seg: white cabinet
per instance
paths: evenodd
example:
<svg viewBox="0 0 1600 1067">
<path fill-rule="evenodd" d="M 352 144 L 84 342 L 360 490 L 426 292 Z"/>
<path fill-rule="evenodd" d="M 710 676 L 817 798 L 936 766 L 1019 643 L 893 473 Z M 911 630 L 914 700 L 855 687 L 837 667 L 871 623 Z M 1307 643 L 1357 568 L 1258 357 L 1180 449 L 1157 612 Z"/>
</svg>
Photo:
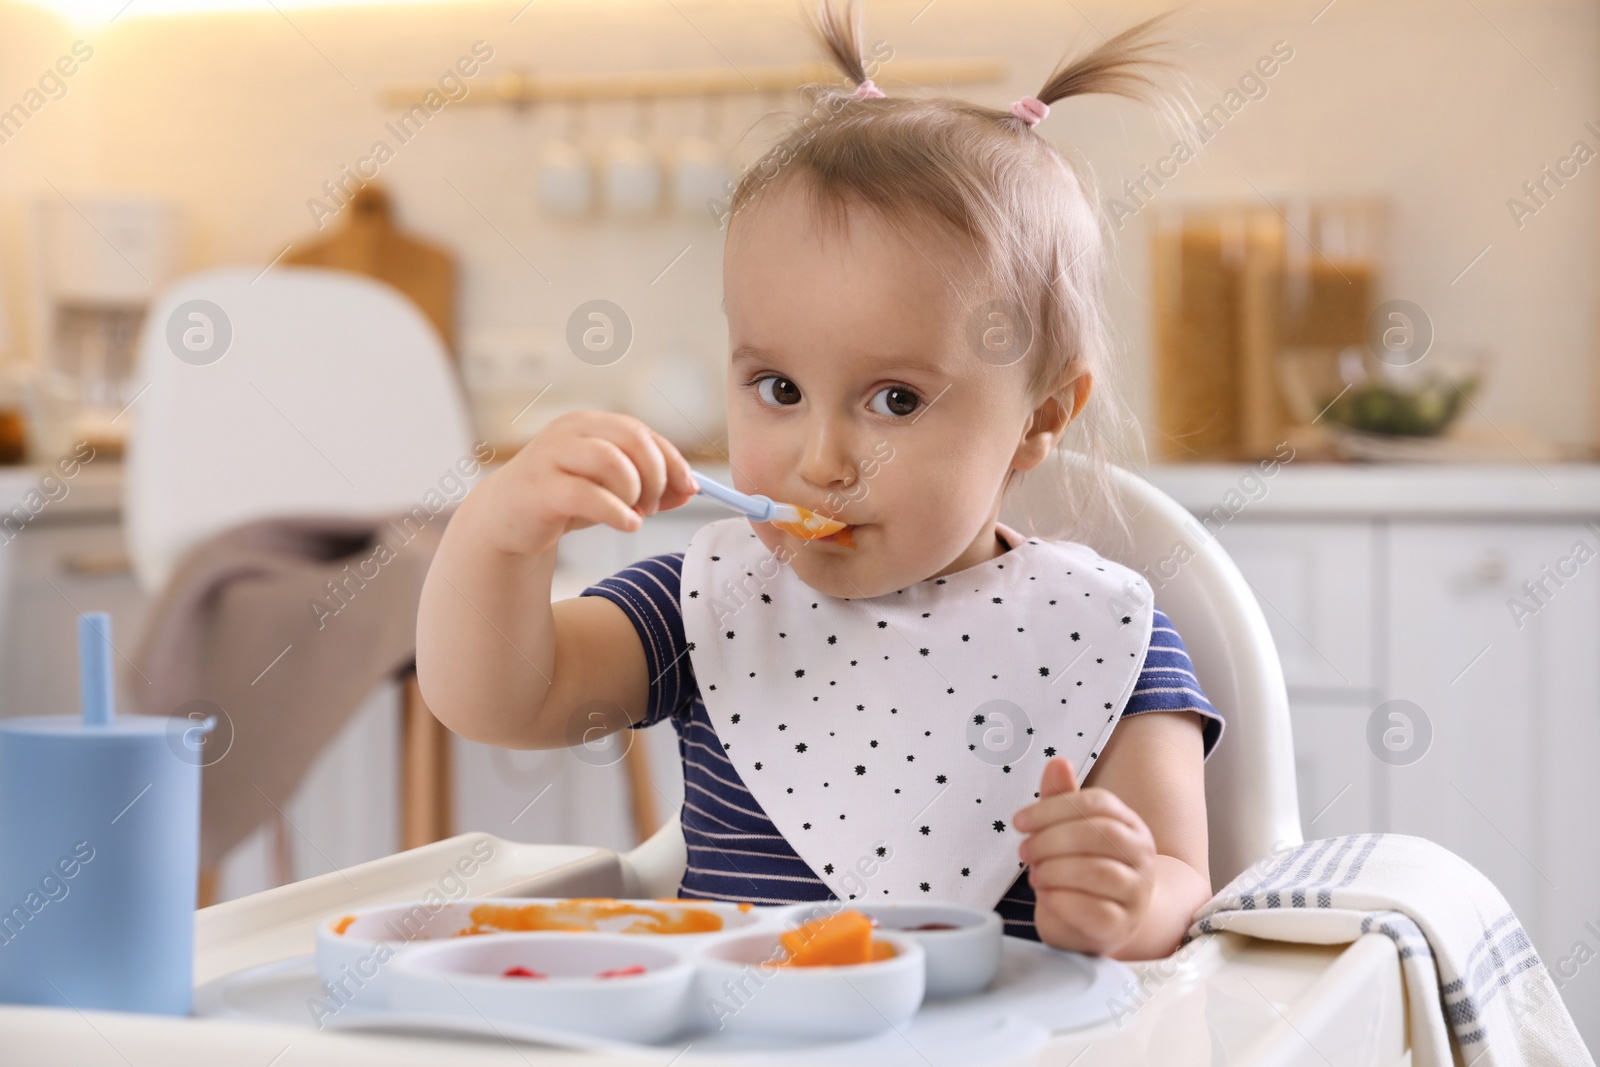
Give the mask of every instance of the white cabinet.
<svg viewBox="0 0 1600 1067">
<path fill-rule="evenodd" d="M 1600 537 L 1576 521 L 1553 523 L 1397 523 L 1389 529 L 1389 694 L 1414 702 L 1431 720 L 1432 746 L 1415 764 L 1380 768 L 1388 782 L 1388 829 L 1430 838 L 1458 853 L 1493 879 L 1521 917 L 1542 957 L 1553 961 L 1590 934 L 1584 925 L 1600 915 L 1600 678 Z M 1580 541 L 1590 562 L 1580 566 L 1572 556 Z M 1591 974 L 1588 1000 L 1600 1000 Z"/>
<path fill-rule="evenodd" d="M 1244 517 L 1219 530 L 1219 539 L 1257 595 L 1282 662 L 1286 681 L 1291 690 L 1357 692 L 1363 695 L 1373 685 L 1374 561 L 1374 531 L 1371 523 L 1330 521 L 1255 522 Z"/>
<path fill-rule="evenodd" d="M 117 665 L 120 707 L 128 709 L 126 662 L 142 625 L 147 604 L 126 563 L 120 526 L 114 514 L 92 514 L 61 520 L 47 515 L 8 539 L 0 539 L 0 587 L 4 587 L 0 625 L 0 717 L 69 714 L 79 711 L 76 621 L 79 612 L 106 611 L 112 615 L 113 639 L 121 657 Z"/>
<path fill-rule="evenodd" d="M 1559 513 L 1521 522 L 1461 513 L 1437 517 L 1241 515 L 1218 536 L 1255 591 L 1282 658 L 1290 698 L 1303 829 L 1307 839 L 1382 830 L 1428 838 L 1461 855 L 1499 886 L 1548 965 L 1568 958 L 1563 999 L 1590 1041 L 1600 1038 L 1600 971 L 1570 963 L 1600 952 L 1600 941 L 1587 925 L 1600 915 L 1600 530 Z"/>
<path fill-rule="evenodd" d="M 1309 839 L 1373 831 L 1380 825 L 1377 763 L 1366 746 L 1365 727 L 1371 707 L 1366 700 L 1330 700 L 1291 695 L 1298 797 L 1304 834 Z"/>
<path fill-rule="evenodd" d="M 1258 598 L 1281 660 L 1290 697 L 1302 829 L 1307 839 L 1374 830 L 1381 819 L 1382 785 L 1365 738 L 1366 720 L 1377 702 L 1379 650 L 1380 528 L 1370 521 L 1326 520 L 1257 520 L 1243 517 L 1219 531 L 1219 539 Z"/>
</svg>

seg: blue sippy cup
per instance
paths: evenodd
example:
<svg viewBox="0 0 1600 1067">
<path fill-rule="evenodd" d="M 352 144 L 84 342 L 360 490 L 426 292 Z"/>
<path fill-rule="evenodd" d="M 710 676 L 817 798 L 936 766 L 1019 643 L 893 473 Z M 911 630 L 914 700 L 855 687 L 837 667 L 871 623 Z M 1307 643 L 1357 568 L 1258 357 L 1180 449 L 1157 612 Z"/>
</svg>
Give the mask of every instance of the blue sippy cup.
<svg viewBox="0 0 1600 1067">
<path fill-rule="evenodd" d="M 83 716 L 44 716 L 0 720 L 0 1002 L 185 1015 L 191 1008 L 201 769 L 183 730 L 206 729 L 163 717 L 115 715 L 109 615 L 93 612 L 78 619 Z"/>
</svg>

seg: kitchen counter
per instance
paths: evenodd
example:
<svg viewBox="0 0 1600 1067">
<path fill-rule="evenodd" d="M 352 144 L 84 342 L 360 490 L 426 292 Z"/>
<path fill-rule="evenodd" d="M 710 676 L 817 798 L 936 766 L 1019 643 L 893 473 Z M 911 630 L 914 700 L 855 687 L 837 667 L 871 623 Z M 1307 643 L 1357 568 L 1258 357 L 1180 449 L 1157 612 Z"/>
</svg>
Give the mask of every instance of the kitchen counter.
<svg viewBox="0 0 1600 1067">
<path fill-rule="evenodd" d="M 1193 513 L 1206 513 L 1219 505 L 1234 513 L 1246 510 L 1253 516 L 1365 515 L 1395 517 L 1457 517 L 1550 518 L 1600 515 L 1600 463 L 1433 464 L 1368 464 L 1296 463 L 1292 461 L 1272 468 L 1257 464 L 1158 464 L 1145 472 L 1147 478 Z"/>
<path fill-rule="evenodd" d="M 29 522 L 51 523 L 63 521 L 98 521 L 116 518 L 120 513 L 123 481 L 121 461 L 100 459 L 81 465 L 73 477 L 65 478 L 55 466 L 31 465 L 0 467 L 0 522 L 19 505 L 31 515 Z"/>
<path fill-rule="evenodd" d="M 1236 513 L 1244 509 L 1257 516 L 1376 515 L 1399 517 L 1497 516 L 1522 518 L 1600 515 L 1600 464 L 1573 462 L 1463 464 L 1290 462 L 1157 464 L 1138 472 L 1189 510 L 1200 514 L 1221 505 Z M 730 473 L 726 466 L 703 465 L 706 475 L 726 481 Z M 710 516 L 729 513 L 708 502 L 694 501 Z"/>
<path fill-rule="evenodd" d="M 1155 464 L 1141 473 L 1190 511 L 1202 512 L 1227 502 L 1231 492 L 1255 515 L 1364 514 L 1402 516 L 1453 516 L 1556 517 L 1600 514 L 1600 464 L 1568 462 L 1477 464 L 1380 464 L 1289 461 L 1268 474 L 1258 463 Z M 78 476 L 65 482 L 68 492 L 39 512 L 39 520 L 114 517 L 121 509 L 122 465 L 118 460 L 101 460 L 84 465 Z M 50 468 L 39 466 L 0 467 L 0 511 L 8 510 L 39 484 Z M 693 501 L 686 513 L 702 513 L 710 519 L 729 513 L 706 501 Z M 726 466 L 702 465 L 706 474 L 726 480 L 730 474 Z"/>
</svg>

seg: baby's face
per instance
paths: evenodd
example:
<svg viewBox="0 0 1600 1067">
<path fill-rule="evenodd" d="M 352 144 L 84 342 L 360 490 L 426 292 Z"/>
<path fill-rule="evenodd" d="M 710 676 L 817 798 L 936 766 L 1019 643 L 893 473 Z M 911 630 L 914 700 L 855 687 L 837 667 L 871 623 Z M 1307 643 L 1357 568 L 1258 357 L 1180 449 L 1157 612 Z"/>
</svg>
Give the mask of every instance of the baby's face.
<svg viewBox="0 0 1600 1067">
<path fill-rule="evenodd" d="M 734 223 L 725 252 L 724 281 L 731 354 L 728 383 L 730 458 L 736 488 L 802 506 L 850 524 L 851 548 L 833 539 L 806 541 L 764 522 L 752 525 L 763 544 L 787 558 L 806 584 L 831 596 L 859 598 L 879 595 L 992 558 L 999 551 L 991 531 L 1004 483 L 1033 407 L 1027 392 L 1026 360 L 1002 368 L 982 359 L 968 338 L 969 296 L 980 292 L 975 257 L 959 240 L 935 227 L 884 221 L 868 210 L 851 208 L 847 231 L 811 214 L 799 180 L 768 189 Z"/>
</svg>

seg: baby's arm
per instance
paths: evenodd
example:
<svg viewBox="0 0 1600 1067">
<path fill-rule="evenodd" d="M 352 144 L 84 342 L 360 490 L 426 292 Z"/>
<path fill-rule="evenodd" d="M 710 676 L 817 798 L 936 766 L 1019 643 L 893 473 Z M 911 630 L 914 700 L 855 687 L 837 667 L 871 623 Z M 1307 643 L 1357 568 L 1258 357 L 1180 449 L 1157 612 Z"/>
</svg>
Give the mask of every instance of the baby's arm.
<svg viewBox="0 0 1600 1067">
<path fill-rule="evenodd" d="M 1039 800 L 1017 812 L 1012 824 L 1029 835 L 1018 849 L 1036 893 L 1035 922 L 1042 940 L 1058 948 L 1106 954 L 1127 960 L 1166 957 L 1177 948 L 1197 909 L 1211 896 L 1200 717 L 1192 712 L 1151 712 L 1127 717 L 1118 724 L 1081 790 L 1077 789 L 1071 765 L 1062 756 L 1047 762 Z"/>
<path fill-rule="evenodd" d="M 683 505 L 697 490 L 687 463 L 675 447 L 635 418 L 581 410 L 553 420 L 505 465 L 470 493 L 449 523 L 423 587 L 418 622 L 417 674 L 424 698 L 438 720 L 467 739 L 513 748 L 554 748 L 593 738 L 595 725 L 608 733 L 645 717 L 649 678 L 637 632 L 621 609 L 603 598 L 586 597 L 550 603 L 557 541 L 567 531 L 603 523 L 625 531 L 637 531 L 643 516 Z M 589 713 L 595 700 L 618 712 L 598 723 Z"/>
</svg>

